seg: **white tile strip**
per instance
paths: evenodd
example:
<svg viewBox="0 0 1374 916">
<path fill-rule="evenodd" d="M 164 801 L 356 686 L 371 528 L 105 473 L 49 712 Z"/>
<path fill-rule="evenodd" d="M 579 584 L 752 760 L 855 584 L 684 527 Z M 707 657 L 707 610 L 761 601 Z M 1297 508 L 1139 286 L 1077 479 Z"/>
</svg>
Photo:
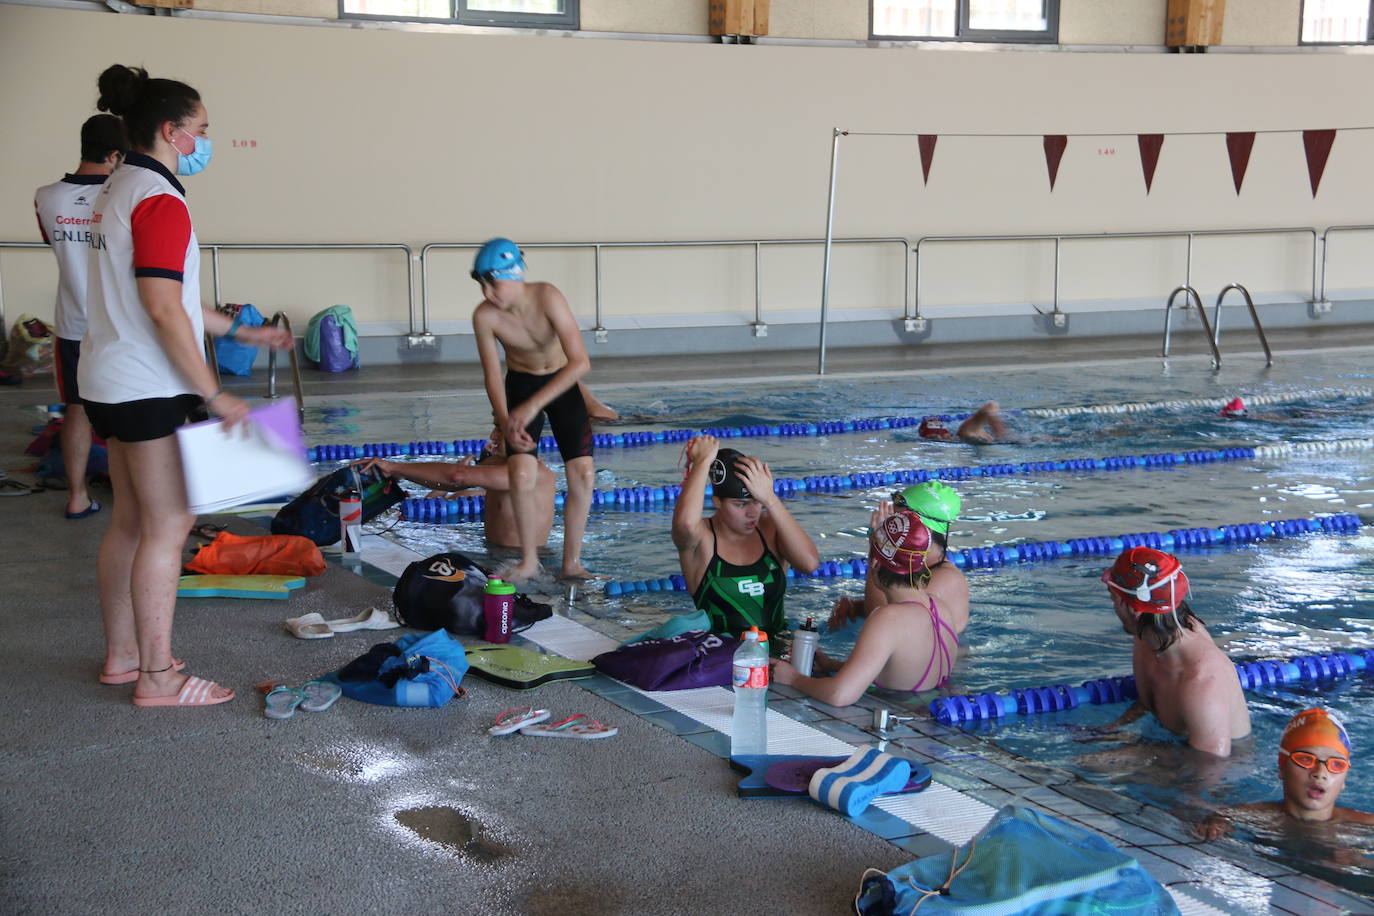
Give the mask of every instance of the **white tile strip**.
<svg viewBox="0 0 1374 916">
<path fill-rule="evenodd" d="M 1166 888 L 1170 893 L 1179 909 L 1182 916 L 1227 916 L 1223 911 L 1197 900 L 1174 888 Z"/>
<path fill-rule="evenodd" d="M 364 561 L 393 575 L 399 577 L 410 563 L 425 556 L 382 536 L 364 533 L 361 544 L 360 556 Z"/>
<path fill-rule="evenodd" d="M 883 796 L 874 801 L 874 806 L 904 820 L 952 845 L 962 845 L 978 833 L 996 813 L 995 809 L 939 783 L 933 782 L 928 788 L 917 794 Z"/>
</svg>

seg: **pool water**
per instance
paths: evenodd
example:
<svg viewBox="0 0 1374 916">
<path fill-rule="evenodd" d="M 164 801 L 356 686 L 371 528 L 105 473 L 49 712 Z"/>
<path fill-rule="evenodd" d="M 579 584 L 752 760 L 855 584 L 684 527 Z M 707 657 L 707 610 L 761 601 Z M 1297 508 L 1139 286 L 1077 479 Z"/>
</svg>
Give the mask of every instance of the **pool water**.
<svg viewBox="0 0 1374 916">
<path fill-rule="evenodd" d="M 672 429 L 970 411 L 987 399 L 998 399 L 1023 443 L 976 446 L 921 441 L 914 430 L 888 430 L 807 438 L 761 438 L 729 443 L 766 460 L 776 477 L 1046 460 L 1371 436 L 1374 414 L 1368 397 L 1328 395 L 1253 410 L 1250 420 L 1227 420 L 1202 407 L 1050 418 L 1017 416 L 1016 409 L 1367 387 L 1374 376 L 1374 353 L 1360 352 L 1285 360 L 1271 370 L 1234 366 L 1215 374 L 1204 363 L 1048 368 L 1020 371 L 915 375 L 907 372 L 767 385 L 730 381 L 700 385 L 606 387 L 597 393 L 630 419 L 622 429 Z M 951 549 L 1356 512 L 1374 520 L 1374 451 L 1353 451 L 1146 470 L 1077 472 L 979 478 L 957 483 L 964 509 L 950 532 Z M 1374 647 L 1374 533 L 1307 537 L 1243 547 L 1180 551 L 1194 591 L 1190 605 L 1237 661 Z M 1345 682 L 1249 694 L 1255 736 L 1220 773 L 1191 780 L 1172 773 L 1161 787 L 1135 759 L 1150 742 L 1177 742 L 1147 717 L 1110 736 L 1090 731 L 1124 712 L 1124 706 L 1090 707 L 981 727 L 978 733 L 1019 755 L 1072 769 L 1192 818 L 1221 805 L 1280 798 L 1273 753 L 1286 718 L 1308 705 L 1326 705 L 1342 716 L 1358 752 L 1374 743 L 1374 684 L 1356 677 Z M 1084 559 L 969 572 L 973 603 L 963 656 L 945 693 L 968 693 L 1065 683 L 1130 672 L 1130 637 L 1121 630 L 1098 576 L 1107 561 Z M 419 398 L 383 397 L 307 408 L 307 437 L 312 444 L 482 437 L 491 414 L 480 390 Z M 593 510 L 582 557 L 589 568 L 631 580 L 663 577 L 679 571 L 668 533 L 670 511 Z M 890 490 L 803 495 L 786 503 L 826 560 L 864 555 L 868 513 Z M 596 455 L 598 488 L 680 483 L 680 445 L 603 449 Z M 398 520 L 390 534 L 422 553 L 452 548 L 481 557 L 484 552 L 480 523 L 432 524 Z M 594 613 L 645 628 L 644 604 L 668 614 L 691 610 L 687 594 L 667 592 L 616 598 L 588 595 Z M 859 580 L 793 582 L 786 607 L 791 620 L 827 617 L 836 597 L 861 593 Z M 1374 859 L 1336 854 L 1341 883 L 1368 891 Z M 1374 811 L 1374 785 L 1356 765 L 1340 803 Z M 853 645 L 853 631 L 826 634 L 821 648 L 842 655 Z M 1283 848 L 1283 837 L 1251 836 L 1264 847 Z M 932 695 L 890 697 L 907 705 L 928 703 Z M 559 525 L 549 545 L 550 558 L 561 549 Z"/>
</svg>

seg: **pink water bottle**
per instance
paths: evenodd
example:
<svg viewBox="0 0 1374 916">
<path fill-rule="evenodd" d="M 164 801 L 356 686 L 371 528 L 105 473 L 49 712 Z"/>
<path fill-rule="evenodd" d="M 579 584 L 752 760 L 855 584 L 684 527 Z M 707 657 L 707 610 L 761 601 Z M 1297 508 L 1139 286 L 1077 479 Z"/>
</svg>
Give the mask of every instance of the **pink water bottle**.
<svg viewBox="0 0 1374 916">
<path fill-rule="evenodd" d="M 483 607 L 485 626 L 484 638 L 488 643 L 506 643 L 510 641 L 514 619 L 514 598 L 516 591 L 515 586 L 497 578 L 491 578 L 484 589 Z"/>
</svg>

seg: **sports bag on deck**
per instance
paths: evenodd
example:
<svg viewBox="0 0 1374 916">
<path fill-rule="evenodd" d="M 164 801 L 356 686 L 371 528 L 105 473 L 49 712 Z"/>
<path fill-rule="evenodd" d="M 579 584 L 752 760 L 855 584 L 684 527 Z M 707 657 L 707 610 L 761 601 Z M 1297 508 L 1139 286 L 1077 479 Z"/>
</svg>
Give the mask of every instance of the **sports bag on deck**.
<svg viewBox="0 0 1374 916">
<path fill-rule="evenodd" d="M 712 686 L 729 686 L 732 682 L 733 656 L 740 643 L 735 637 L 697 630 L 662 639 L 647 639 L 624 645 L 595 657 L 591 661 L 600 672 L 641 689 L 655 691 L 678 690 Z"/>
<path fill-rule="evenodd" d="M 294 535 L 239 536 L 226 531 L 218 533 L 212 542 L 199 550 L 184 567 L 189 572 L 211 575 L 262 575 L 315 576 L 325 572 L 326 564 L 318 546 L 306 538 Z"/>
<path fill-rule="evenodd" d="M 367 522 L 403 500 L 405 495 L 398 482 L 374 469 L 364 471 L 349 465 L 326 475 L 280 510 L 271 523 L 271 533 L 300 535 L 321 546 L 337 543 L 341 537 L 339 518 L 339 498 L 351 488 L 356 488 L 362 496 L 362 521 Z"/>
<path fill-rule="evenodd" d="M 454 634 L 471 635 L 484 633 L 483 592 L 490 573 L 459 552 L 437 554 L 411 564 L 404 570 L 393 591 L 393 601 L 399 620 L 407 626 L 423 629 L 444 629 Z M 551 616 L 551 605 L 534 601 L 521 592 L 515 595 L 515 632 Z"/>
</svg>

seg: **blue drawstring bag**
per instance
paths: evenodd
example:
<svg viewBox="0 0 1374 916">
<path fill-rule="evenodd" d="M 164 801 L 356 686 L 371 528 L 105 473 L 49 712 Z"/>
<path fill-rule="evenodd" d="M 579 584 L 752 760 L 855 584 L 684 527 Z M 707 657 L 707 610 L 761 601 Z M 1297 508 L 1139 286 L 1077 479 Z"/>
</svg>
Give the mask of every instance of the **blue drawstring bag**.
<svg viewBox="0 0 1374 916">
<path fill-rule="evenodd" d="M 344 695 L 356 700 L 381 705 L 408 707 L 439 707 L 456 695 L 466 695 L 460 683 L 469 666 L 463 645 L 450 637 L 444 629 L 425 634 L 408 634 L 391 643 L 376 644 L 367 653 L 324 678 L 339 684 Z"/>
<path fill-rule="evenodd" d="M 1049 916 L 1091 916 L 1110 912 L 1114 916 L 1178 916 L 1179 911 L 1170 894 L 1134 859 L 1086 829 L 1031 809 L 1008 805 L 999 810 L 969 843 L 943 854 L 927 856 L 884 873 L 872 868 L 864 874 L 853 911 L 861 916 L 955 914 Z"/>
<path fill-rule="evenodd" d="M 238 376 L 250 376 L 258 351 L 258 347 L 241 343 L 227 336 L 221 336 L 215 342 L 216 360 L 221 371 Z M 265 323 L 265 319 L 252 304 L 234 305 L 225 305 L 226 310 L 237 310 L 233 312 L 226 311 L 241 327 L 259 327 Z"/>
</svg>

